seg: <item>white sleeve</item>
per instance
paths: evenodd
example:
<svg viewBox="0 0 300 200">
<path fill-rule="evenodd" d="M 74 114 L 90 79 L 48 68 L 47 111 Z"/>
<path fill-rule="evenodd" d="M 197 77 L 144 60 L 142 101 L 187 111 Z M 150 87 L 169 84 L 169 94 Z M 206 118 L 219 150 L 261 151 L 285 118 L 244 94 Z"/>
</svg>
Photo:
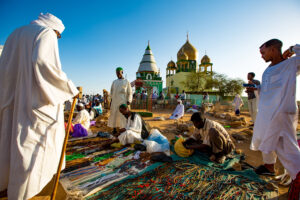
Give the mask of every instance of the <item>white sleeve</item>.
<svg viewBox="0 0 300 200">
<path fill-rule="evenodd" d="M 35 79 L 37 83 L 39 92 L 43 100 L 40 104 L 48 105 L 46 104 L 56 105 L 62 103 L 78 94 L 78 91 L 73 83 L 68 79 L 66 75 L 61 69 L 61 65 L 58 50 L 57 38 L 55 32 L 51 29 L 46 29 L 41 33 L 40 33 L 35 42 L 33 50 L 32 59 L 34 75 Z M 44 106 L 42 105 L 36 105 L 39 106 Z"/>
<path fill-rule="evenodd" d="M 129 80 L 127 84 L 128 84 L 127 87 L 127 93 L 128 97 L 127 95 L 127 100 L 130 104 L 132 101 L 133 96 L 132 92 L 132 88 L 130 83 Z"/>
<path fill-rule="evenodd" d="M 114 81 L 111 86 L 110 95 L 111 100 L 112 99 L 114 90 Z"/>
<path fill-rule="evenodd" d="M 129 126 L 127 130 L 130 130 L 137 133 L 141 133 L 142 131 L 142 124 L 141 117 L 137 114 L 136 113 L 134 120 L 134 121 L 130 127 Z"/>
</svg>

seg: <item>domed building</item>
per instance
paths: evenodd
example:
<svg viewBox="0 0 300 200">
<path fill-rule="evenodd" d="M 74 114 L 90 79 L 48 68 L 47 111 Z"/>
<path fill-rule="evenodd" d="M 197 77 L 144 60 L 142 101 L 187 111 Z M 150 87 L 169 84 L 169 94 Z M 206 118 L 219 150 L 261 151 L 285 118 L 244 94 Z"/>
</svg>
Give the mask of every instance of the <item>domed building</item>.
<svg viewBox="0 0 300 200">
<path fill-rule="evenodd" d="M 213 65 L 210 60 L 210 58 L 206 55 L 204 55 L 201 60 L 201 62 L 199 66 L 199 72 L 204 72 L 208 74 L 212 74 L 212 65 Z"/>
<path fill-rule="evenodd" d="M 206 55 L 203 56 L 199 65 L 199 67 L 197 63 L 198 57 L 198 51 L 190 42 L 188 37 L 187 35 L 187 39 L 185 43 L 179 50 L 177 54 L 177 61 L 175 65 L 175 62 L 171 60 L 167 65 L 166 72 L 166 84 L 167 88 L 171 89 L 173 94 L 175 89 L 176 93 L 177 92 L 181 93 L 183 89 L 184 90 L 187 91 L 183 83 L 184 82 L 186 81 L 186 77 L 191 73 L 196 72 L 212 72 L 212 64 L 209 57 Z"/>
<path fill-rule="evenodd" d="M 136 79 L 139 80 L 143 80 L 146 84 L 148 87 L 152 87 L 153 89 L 153 93 L 156 93 L 158 96 L 162 89 L 162 79 L 160 75 L 160 73 L 157 67 L 156 62 L 151 50 L 149 42 L 148 41 L 148 45 L 146 49 L 142 59 L 139 66 L 138 71 L 137 73 L 136 71 Z M 137 91 L 140 91 L 141 89 L 142 88 L 137 88 Z"/>
</svg>

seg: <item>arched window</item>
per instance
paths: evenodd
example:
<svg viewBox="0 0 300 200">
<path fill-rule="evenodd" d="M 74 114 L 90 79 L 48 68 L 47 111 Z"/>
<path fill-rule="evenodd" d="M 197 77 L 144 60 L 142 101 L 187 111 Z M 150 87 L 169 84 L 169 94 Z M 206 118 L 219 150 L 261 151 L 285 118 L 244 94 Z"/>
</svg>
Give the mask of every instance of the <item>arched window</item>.
<svg viewBox="0 0 300 200">
<path fill-rule="evenodd" d="M 147 74 L 146 79 L 148 80 L 152 80 L 152 75 L 151 74 Z"/>
</svg>

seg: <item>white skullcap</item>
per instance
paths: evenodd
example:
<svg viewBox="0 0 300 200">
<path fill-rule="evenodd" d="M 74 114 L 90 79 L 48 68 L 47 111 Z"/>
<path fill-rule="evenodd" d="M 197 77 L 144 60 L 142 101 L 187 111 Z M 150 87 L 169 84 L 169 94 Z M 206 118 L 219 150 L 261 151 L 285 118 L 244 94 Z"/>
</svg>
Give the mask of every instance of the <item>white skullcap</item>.
<svg viewBox="0 0 300 200">
<path fill-rule="evenodd" d="M 83 107 L 85 106 L 81 103 L 78 103 L 77 106 Z"/>
<path fill-rule="evenodd" d="M 37 20 L 32 21 L 31 24 L 39 24 L 39 25 L 48 27 L 54 29 L 52 30 L 57 30 L 60 34 L 64 31 L 65 27 L 60 19 L 53 15 L 49 13 L 44 14 L 42 13 L 41 12 Z"/>
</svg>

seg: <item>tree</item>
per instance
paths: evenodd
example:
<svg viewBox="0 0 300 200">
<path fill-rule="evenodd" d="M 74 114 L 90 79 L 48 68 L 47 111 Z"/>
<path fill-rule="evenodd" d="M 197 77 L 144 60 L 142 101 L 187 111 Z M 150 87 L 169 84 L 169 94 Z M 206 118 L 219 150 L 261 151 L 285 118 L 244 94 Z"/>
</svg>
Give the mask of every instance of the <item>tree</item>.
<svg viewBox="0 0 300 200">
<path fill-rule="evenodd" d="M 225 95 L 229 96 L 233 96 L 236 94 L 241 94 L 243 89 L 243 80 L 239 79 L 234 79 L 228 78 L 225 74 L 221 74 L 214 72 L 210 75 L 203 72 L 192 72 L 187 76 L 185 81 L 181 83 L 189 90 L 187 91 L 196 92 L 203 92 L 209 90 L 216 90 L 220 95 L 224 97 Z"/>
<path fill-rule="evenodd" d="M 208 88 L 206 88 L 206 82 L 207 74 L 203 73 L 194 72 L 190 73 L 186 76 L 186 80 L 180 83 L 182 84 L 189 90 L 187 91 L 200 92 L 201 92 Z"/>
<path fill-rule="evenodd" d="M 214 88 L 218 91 L 221 96 L 225 96 L 225 95 L 229 96 L 233 96 L 237 94 L 241 94 L 243 90 L 243 80 L 239 79 L 235 79 L 229 78 L 225 75 L 214 72 L 213 73 L 210 79 L 209 77 L 206 82 L 206 87 L 210 88 Z"/>
</svg>

